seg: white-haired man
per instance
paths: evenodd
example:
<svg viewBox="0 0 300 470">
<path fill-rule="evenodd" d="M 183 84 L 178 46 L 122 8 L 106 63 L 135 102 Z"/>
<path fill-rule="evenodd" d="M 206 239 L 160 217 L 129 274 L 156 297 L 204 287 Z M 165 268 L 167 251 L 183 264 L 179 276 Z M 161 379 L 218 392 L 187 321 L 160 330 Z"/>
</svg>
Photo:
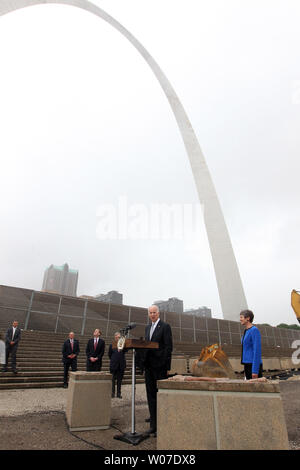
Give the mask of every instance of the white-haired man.
<svg viewBox="0 0 300 470">
<path fill-rule="evenodd" d="M 149 341 L 158 342 L 160 347 L 157 349 L 147 349 L 143 358 L 143 364 L 145 371 L 145 379 L 148 405 L 150 416 L 150 429 L 148 432 L 156 435 L 157 423 L 157 380 L 166 379 L 171 368 L 171 359 L 173 346 L 172 339 L 172 333 L 170 325 L 161 320 L 158 306 L 152 304 L 148 309 L 148 314 L 150 321 L 145 330 L 145 339 Z"/>
</svg>

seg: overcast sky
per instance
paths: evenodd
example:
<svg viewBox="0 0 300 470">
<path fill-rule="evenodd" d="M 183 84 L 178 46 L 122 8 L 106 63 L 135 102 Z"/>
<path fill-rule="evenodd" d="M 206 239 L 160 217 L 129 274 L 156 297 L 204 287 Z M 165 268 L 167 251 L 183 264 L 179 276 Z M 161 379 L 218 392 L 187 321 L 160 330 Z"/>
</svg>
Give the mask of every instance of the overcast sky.
<svg viewBox="0 0 300 470">
<path fill-rule="evenodd" d="M 60 5 L 41 5 L 17 11 L 0 17 L 0 113 L 1 199 L 0 210 L 1 284 L 41 290 L 44 270 L 51 264 L 60 265 L 67 262 L 71 268 L 79 270 L 78 295 L 94 295 L 115 289 L 122 292 L 124 304 L 146 307 L 154 301 L 175 296 L 184 300 L 184 308 L 211 307 L 214 317 L 223 318 L 205 229 L 200 216 L 197 235 L 193 240 L 173 239 L 104 239 L 99 236 L 99 212 L 105 203 L 117 208 L 120 198 L 130 206 L 138 204 L 147 209 L 152 204 L 198 204 L 198 198 L 189 163 L 175 119 L 163 91 L 146 62 L 123 36 L 100 18 L 77 8 Z M 300 96 L 300 5 L 298 1 L 168 0 L 94 0 L 96 4 L 123 24 L 146 48 L 158 63 L 174 87 L 190 119 L 209 167 L 222 207 L 239 267 L 248 304 L 259 323 L 297 323 L 290 303 L 291 289 L 300 289 L 299 258 L 300 224 L 299 204 Z"/>
</svg>

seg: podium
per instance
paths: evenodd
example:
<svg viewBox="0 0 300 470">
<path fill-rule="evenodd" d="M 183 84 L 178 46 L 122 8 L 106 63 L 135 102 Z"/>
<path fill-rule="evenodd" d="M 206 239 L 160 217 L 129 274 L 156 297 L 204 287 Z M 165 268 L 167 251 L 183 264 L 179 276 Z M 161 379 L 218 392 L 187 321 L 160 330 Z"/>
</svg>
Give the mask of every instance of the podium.
<svg viewBox="0 0 300 470">
<path fill-rule="evenodd" d="M 136 349 L 158 349 L 160 345 L 156 342 L 148 341 L 141 339 L 126 339 L 124 349 L 132 349 L 133 356 L 132 357 L 132 386 L 131 409 L 131 432 L 123 433 L 119 435 L 115 435 L 114 439 L 118 440 L 134 445 L 138 444 L 149 437 L 149 433 L 137 433 L 135 430 L 135 357 Z M 117 346 L 117 342 L 113 341 L 112 345 L 115 349 Z"/>
</svg>

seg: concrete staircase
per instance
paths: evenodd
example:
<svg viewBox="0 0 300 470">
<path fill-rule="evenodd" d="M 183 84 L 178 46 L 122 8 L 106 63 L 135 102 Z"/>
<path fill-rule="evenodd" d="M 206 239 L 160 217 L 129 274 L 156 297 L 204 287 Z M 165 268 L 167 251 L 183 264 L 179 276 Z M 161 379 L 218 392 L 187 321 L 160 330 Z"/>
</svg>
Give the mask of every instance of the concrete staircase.
<svg viewBox="0 0 300 470">
<path fill-rule="evenodd" d="M 63 387 L 63 369 L 62 356 L 61 352 L 63 343 L 67 338 L 67 334 L 60 334 L 36 331 L 22 331 L 22 338 L 18 348 L 17 357 L 17 364 L 18 374 L 16 375 L 10 372 L 10 359 L 9 357 L 8 372 L 0 372 L 0 389 L 9 389 L 38 388 Z M 78 357 L 78 370 L 86 370 L 86 359 L 85 350 L 87 342 L 90 336 L 77 336 L 80 343 L 80 353 Z M 129 351 L 126 356 L 127 366 L 124 376 L 123 384 L 131 384 L 132 353 Z M 102 365 L 102 371 L 109 371 L 108 347 L 113 338 L 104 338 L 106 345 Z M 144 383 L 144 378 L 142 375 L 136 374 L 136 383 Z M 2 338 L 5 333 L 4 329 L 0 331 Z"/>
</svg>

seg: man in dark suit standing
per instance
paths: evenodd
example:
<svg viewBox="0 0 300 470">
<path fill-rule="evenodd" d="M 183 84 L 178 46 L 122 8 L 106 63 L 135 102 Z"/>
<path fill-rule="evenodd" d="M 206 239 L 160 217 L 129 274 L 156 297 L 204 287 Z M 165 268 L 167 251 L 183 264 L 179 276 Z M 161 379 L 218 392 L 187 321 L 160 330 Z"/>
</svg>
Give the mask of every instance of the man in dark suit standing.
<svg viewBox="0 0 300 470">
<path fill-rule="evenodd" d="M 148 341 L 159 342 L 159 349 L 150 349 L 146 350 L 143 359 L 145 371 L 145 379 L 148 405 L 150 414 L 150 428 L 149 433 L 156 435 L 157 425 L 157 380 L 166 379 L 171 368 L 171 359 L 173 346 L 172 337 L 172 333 L 170 325 L 161 320 L 158 306 L 153 305 L 148 308 L 148 315 L 151 322 L 146 326 L 145 333 L 145 339 Z"/>
<path fill-rule="evenodd" d="M 19 327 L 18 326 L 18 322 L 19 321 L 15 320 L 12 325 L 12 327 L 8 328 L 5 339 L 6 353 L 6 361 L 3 370 L 3 372 L 7 372 L 8 363 L 9 355 L 11 355 L 11 359 L 12 369 L 15 375 L 16 373 L 17 375 L 16 360 L 16 355 L 19 342 L 21 338 L 21 331 Z"/>
<path fill-rule="evenodd" d="M 87 371 L 94 372 L 101 371 L 102 363 L 102 358 L 104 354 L 105 348 L 105 341 L 100 338 L 101 332 L 99 329 L 95 329 L 94 333 L 93 338 L 88 341 L 86 349 L 87 360 L 86 369 Z"/>
<path fill-rule="evenodd" d="M 77 358 L 80 351 L 79 345 L 79 341 L 74 338 L 75 335 L 74 332 L 70 332 L 68 339 L 64 343 L 62 349 L 62 361 L 64 365 L 64 388 L 67 388 L 68 384 L 68 372 L 70 367 L 73 372 L 77 372 Z"/>
</svg>

